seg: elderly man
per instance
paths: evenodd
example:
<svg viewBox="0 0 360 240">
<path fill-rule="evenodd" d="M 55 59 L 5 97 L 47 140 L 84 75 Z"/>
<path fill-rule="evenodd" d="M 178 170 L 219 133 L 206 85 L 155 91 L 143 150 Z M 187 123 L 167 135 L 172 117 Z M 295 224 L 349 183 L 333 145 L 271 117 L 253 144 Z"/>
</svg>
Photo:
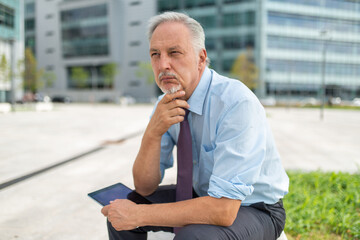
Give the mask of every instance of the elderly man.
<svg viewBox="0 0 360 240">
<path fill-rule="evenodd" d="M 239 81 L 224 77 L 209 69 L 203 29 L 198 22 L 184 14 L 172 12 L 167 12 L 151 18 L 149 26 L 150 57 L 157 84 L 164 93 L 159 99 L 143 137 L 140 149 L 133 166 L 133 178 L 136 192 L 143 196 L 148 196 L 153 204 L 137 204 L 128 200 L 116 200 L 101 210 L 108 220 L 109 239 L 147 239 L 147 231 L 172 231 L 176 233 L 175 239 L 256 239 L 267 240 L 276 239 L 283 230 L 286 218 L 282 200 L 288 189 L 289 180 L 282 166 L 263 108 L 254 94 Z M 178 155 L 178 177 L 176 186 L 159 186 L 164 175 L 165 169 L 173 166 L 172 150 L 176 144 Z"/>
</svg>

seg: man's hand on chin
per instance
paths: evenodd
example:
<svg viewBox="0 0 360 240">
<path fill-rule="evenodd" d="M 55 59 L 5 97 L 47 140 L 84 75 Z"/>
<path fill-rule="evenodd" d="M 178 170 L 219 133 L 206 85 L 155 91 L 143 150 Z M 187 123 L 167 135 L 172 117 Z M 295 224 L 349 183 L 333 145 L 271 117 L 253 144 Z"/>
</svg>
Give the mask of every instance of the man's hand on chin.
<svg viewBox="0 0 360 240">
<path fill-rule="evenodd" d="M 140 218 L 137 213 L 138 213 L 138 205 L 133 202 L 129 200 L 125 199 L 118 199 L 113 201 L 108 205 L 104 207 L 103 207 L 101 211 L 103 215 L 107 217 L 109 221 L 112 225 L 117 231 L 127 230 L 131 230 L 136 228 L 139 226 L 138 223 L 140 219 Z"/>
</svg>

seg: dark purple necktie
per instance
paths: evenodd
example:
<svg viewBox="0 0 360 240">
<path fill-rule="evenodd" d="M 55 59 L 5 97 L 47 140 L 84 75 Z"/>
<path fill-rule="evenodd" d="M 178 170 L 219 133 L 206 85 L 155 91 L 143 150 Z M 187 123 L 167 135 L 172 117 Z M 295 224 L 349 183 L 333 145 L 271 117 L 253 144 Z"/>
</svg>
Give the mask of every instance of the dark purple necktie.
<svg viewBox="0 0 360 240">
<path fill-rule="evenodd" d="M 178 139 L 177 148 L 177 163 L 178 169 L 177 176 L 176 199 L 176 201 L 180 201 L 190 199 L 192 198 L 192 170 L 193 166 L 192 153 L 192 141 L 189 123 L 188 118 L 189 110 L 185 110 L 186 112 L 185 116 L 184 121 L 180 123 L 180 131 Z"/>
<path fill-rule="evenodd" d="M 180 131 L 178 139 L 177 148 L 177 167 L 178 165 L 176 192 L 176 201 L 180 201 L 190 199 L 192 198 L 192 170 L 193 166 L 192 153 L 192 140 L 188 118 L 189 110 L 185 110 L 186 112 L 185 116 L 184 121 L 180 123 Z M 176 227 L 174 229 L 174 233 L 176 233 L 182 228 Z"/>
</svg>

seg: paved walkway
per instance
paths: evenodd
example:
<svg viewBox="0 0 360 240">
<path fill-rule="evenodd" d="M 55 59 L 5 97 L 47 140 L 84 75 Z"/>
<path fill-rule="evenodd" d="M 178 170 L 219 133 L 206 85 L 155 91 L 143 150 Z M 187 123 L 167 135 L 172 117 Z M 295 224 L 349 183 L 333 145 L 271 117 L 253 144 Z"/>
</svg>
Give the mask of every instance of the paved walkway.
<svg viewBox="0 0 360 240">
<path fill-rule="evenodd" d="M 13 185 L 0 190 L 0 239 L 52 240 L 107 239 L 105 219 L 100 212 L 100 205 L 88 198 L 87 193 L 117 182 L 123 182 L 132 188 L 131 168 L 141 140 L 140 132 L 145 129 L 152 107 L 146 106 L 121 107 L 113 105 L 58 105 L 53 112 L 20 112 L 13 114 L 0 115 L 0 184 L 35 171 L 72 158 L 96 148 L 106 141 L 111 140 L 114 144 L 106 145 L 97 151 Z M 360 111 L 348 111 L 326 110 L 324 122 L 319 120 L 319 110 L 307 109 L 286 109 L 268 108 L 267 113 L 284 165 L 286 169 L 346 171 L 355 173 L 360 165 L 360 147 L 358 139 L 360 134 Z M 152 240 L 172 239 L 172 234 L 160 233 L 151 233 L 148 238 Z M 171 168 L 166 174 L 164 184 L 175 182 L 176 170 Z M 116 144 L 117 140 L 130 137 L 127 141 Z"/>
</svg>

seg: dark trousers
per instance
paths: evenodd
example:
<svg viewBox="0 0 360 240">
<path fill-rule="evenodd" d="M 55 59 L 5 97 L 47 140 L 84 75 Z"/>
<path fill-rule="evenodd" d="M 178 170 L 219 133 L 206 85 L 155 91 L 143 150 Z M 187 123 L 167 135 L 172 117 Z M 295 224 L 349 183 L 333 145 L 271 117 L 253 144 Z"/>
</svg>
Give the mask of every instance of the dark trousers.
<svg viewBox="0 0 360 240">
<path fill-rule="evenodd" d="M 237 217 L 232 226 L 228 227 L 200 224 L 188 225 L 182 228 L 175 237 L 174 240 L 254 240 L 274 240 L 279 237 L 284 228 L 286 216 L 281 199 L 277 204 L 266 204 L 262 202 L 256 203 L 249 206 L 241 206 L 238 213 Z M 147 240 L 147 231 L 158 231 L 173 232 L 173 227 L 150 226 L 140 227 L 136 229 L 128 231 L 116 231 L 108 221 L 107 223 L 108 231 L 110 240 L 129 240 L 133 239 L 142 240 Z M 153 203 L 175 202 L 175 185 L 169 185 L 167 186 L 160 186 L 156 192 L 148 197 L 146 198 Z M 140 203 L 138 199 L 136 196 L 136 202 Z M 197 197 L 195 192 L 193 197 Z M 149 203 L 146 199 L 144 203 Z M 130 195 L 129 199 L 132 200 Z"/>
</svg>

